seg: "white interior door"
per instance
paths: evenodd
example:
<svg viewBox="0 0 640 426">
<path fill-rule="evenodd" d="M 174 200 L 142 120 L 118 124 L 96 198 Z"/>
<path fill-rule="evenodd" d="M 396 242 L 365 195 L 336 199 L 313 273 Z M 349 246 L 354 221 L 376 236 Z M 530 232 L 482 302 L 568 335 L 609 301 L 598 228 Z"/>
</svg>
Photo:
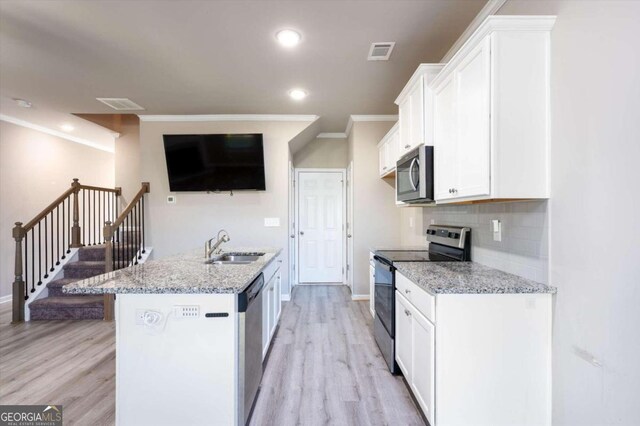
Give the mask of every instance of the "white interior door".
<svg viewBox="0 0 640 426">
<path fill-rule="evenodd" d="M 299 283 L 343 283 L 345 257 L 344 252 L 344 191 L 343 187 L 344 171 L 298 171 L 297 185 L 298 201 L 298 242 L 299 252 L 298 259 Z"/>
</svg>

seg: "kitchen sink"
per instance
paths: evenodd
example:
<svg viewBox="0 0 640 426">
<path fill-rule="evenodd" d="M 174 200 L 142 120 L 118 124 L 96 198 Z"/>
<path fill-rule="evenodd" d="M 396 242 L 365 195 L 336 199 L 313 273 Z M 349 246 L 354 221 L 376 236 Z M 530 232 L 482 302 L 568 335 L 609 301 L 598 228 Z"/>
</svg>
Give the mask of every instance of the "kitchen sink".
<svg viewBox="0 0 640 426">
<path fill-rule="evenodd" d="M 207 260 L 206 263 L 213 264 L 249 264 L 258 260 L 265 253 L 226 253 L 226 254 L 218 256 L 212 258 Z"/>
</svg>

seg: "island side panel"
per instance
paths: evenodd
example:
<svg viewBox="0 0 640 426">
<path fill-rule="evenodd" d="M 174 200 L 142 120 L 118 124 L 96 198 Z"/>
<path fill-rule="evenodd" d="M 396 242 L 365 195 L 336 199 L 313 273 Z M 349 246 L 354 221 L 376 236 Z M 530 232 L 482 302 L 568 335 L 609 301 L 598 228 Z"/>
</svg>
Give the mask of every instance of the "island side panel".
<svg viewBox="0 0 640 426">
<path fill-rule="evenodd" d="M 236 294 L 118 294 L 116 300 L 116 424 L 120 426 L 198 424 L 236 425 L 237 331 Z M 152 327 L 140 324 L 139 313 L 144 311 L 155 311 L 161 313 L 163 319 Z M 197 306 L 200 314 L 194 318 L 178 318 L 174 312 L 174 306 Z M 229 313 L 227 317 L 206 318 L 205 313 Z"/>
<path fill-rule="evenodd" d="M 435 426 L 470 424 L 538 426 L 551 424 L 551 349 L 552 327 L 552 294 L 438 294 L 436 300 L 436 390 Z"/>
</svg>

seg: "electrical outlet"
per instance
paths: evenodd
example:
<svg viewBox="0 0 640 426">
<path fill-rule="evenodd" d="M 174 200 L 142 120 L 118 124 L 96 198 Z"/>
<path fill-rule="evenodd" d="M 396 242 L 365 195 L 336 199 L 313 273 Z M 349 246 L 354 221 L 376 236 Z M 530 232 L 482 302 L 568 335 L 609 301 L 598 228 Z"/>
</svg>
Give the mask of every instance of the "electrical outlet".
<svg viewBox="0 0 640 426">
<path fill-rule="evenodd" d="M 197 318 L 199 315 L 199 306 L 191 305 L 178 305 L 174 307 L 174 314 L 176 318 Z"/>
<path fill-rule="evenodd" d="M 264 226 L 267 227 L 279 227 L 280 225 L 280 219 L 277 217 L 273 218 L 264 218 Z"/>
<path fill-rule="evenodd" d="M 431 225 L 434 225 L 435 224 L 435 220 L 433 219 L 431 219 L 430 222 Z"/>
<path fill-rule="evenodd" d="M 499 220 L 492 220 L 492 224 L 493 238 L 494 241 L 501 241 L 502 239 L 501 221 Z"/>
<path fill-rule="evenodd" d="M 167 203 L 170 204 L 175 204 L 177 200 L 175 195 L 170 195 L 168 196 L 167 197 Z"/>
</svg>

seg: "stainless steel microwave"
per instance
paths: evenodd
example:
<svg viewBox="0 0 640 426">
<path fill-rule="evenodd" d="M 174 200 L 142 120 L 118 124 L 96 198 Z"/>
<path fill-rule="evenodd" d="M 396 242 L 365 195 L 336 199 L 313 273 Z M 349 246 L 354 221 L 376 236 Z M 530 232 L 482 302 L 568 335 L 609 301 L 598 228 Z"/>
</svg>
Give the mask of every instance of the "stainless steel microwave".
<svg viewBox="0 0 640 426">
<path fill-rule="evenodd" d="M 433 146 L 420 146 L 406 154 L 397 161 L 396 174 L 396 188 L 397 200 L 409 203 L 430 202 L 434 201 L 434 175 Z"/>
</svg>

